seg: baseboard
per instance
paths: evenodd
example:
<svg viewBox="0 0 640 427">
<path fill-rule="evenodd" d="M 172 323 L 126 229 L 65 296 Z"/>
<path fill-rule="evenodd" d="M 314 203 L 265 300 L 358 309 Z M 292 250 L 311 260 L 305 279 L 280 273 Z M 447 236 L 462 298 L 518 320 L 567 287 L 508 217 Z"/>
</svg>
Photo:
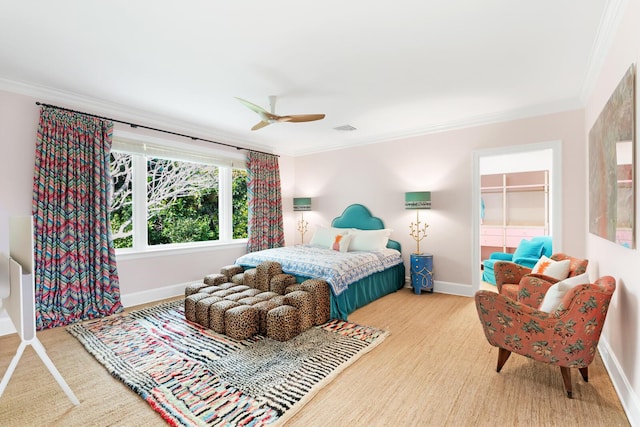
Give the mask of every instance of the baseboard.
<svg viewBox="0 0 640 427">
<path fill-rule="evenodd" d="M 623 371 L 608 342 L 604 336 L 601 336 L 598 347 L 602 360 L 619 398 L 629 421 L 631 426 L 640 426 L 640 399 L 633 389 Z"/>
<path fill-rule="evenodd" d="M 168 298 L 184 295 L 184 290 L 187 284 L 193 282 L 183 283 L 144 291 L 121 295 L 121 303 L 126 309 L 137 305 L 149 303 Z M 0 316 L 0 336 L 17 333 L 16 329 L 5 311 L 3 310 Z"/>
<path fill-rule="evenodd" d="M 473 290 L 472 285 L 449 282 L 434 280 L 434 292 L 442 293 L 461 296 L 472 297 L 474 294 Z"/>
<path fill-rule="evenodd" d="M 470 285 L 461 284 L 457 283 L 434 280 L 434 292 L 441 293 L 456 295 L 461 296 L 466 296 L 470 297 L 474 294 Z M 412 288 L 410 276 L 406 276 L 404 288 Z"/>
<path fill-rule="evenodd" d="M 121 295 L 121 300 L 122 304 L 126 309 L 137 305 L 144 304 L 168 298 L 184 295 L 186 285 L 193 282 L 183 283 L 144 291 Z"/>
</svg>

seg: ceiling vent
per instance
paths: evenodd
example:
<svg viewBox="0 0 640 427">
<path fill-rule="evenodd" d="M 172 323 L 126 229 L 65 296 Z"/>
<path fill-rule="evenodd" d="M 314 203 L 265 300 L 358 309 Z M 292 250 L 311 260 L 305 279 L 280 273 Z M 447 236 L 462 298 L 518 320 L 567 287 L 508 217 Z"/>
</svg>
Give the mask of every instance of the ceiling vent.
<svg viewBox="0 0 640 427">
<path fill-rule="evenodd" d="M 340 126 L 334 128 L 335 130 L 342 131 L 352 131 L 357 130 L 356 128 L 348 124 Z"/>
</svg>

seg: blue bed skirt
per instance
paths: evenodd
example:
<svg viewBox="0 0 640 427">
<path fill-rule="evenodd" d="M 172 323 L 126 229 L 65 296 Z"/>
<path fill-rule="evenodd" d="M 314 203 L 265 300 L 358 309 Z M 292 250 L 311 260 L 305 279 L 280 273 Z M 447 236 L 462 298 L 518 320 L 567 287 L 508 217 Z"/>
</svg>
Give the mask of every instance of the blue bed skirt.
<svg viewBox="0 0 640 427">
<path fill-rule="evenodd" d="M 344 292 L 336 297 L 331 291 L 331 319 L 336 319 L 347 320 L 348 315 L 357 309 L 388 294 L 395 292 L 403 287 L 405 282 L 405 265 L 402 263 L 384 271 L 376 273 L 350 285 Z M 310 277 L 296 276 L 297 281 L 299 284 Z"/>
<path fill-rule="evenodd" d="M 390 293 L 395 292 L 403 287 L 405 283 L 405 267 L 403 263 L 386 270 L 375 274 L 350 285 L 347 290 L 337 296 L 331 295 L 331 318 L 346 320 L 348 315 L 357 309 Z"/>
</svg>

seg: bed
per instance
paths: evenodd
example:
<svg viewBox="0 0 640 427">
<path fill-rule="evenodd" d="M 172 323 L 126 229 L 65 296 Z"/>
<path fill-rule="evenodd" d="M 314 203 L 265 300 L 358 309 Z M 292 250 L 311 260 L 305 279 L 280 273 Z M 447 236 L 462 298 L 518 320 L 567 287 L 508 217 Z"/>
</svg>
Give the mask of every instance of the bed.
<svg viewBox="0 0 640 427">
<path fill-rule="evenodd" d="M 351 234 L 353 238 L 350 244 L 345 237 L 340 244 L 350 245 L 348 250 L 335 243 L 333 249 L 321 245 L 319 234 L 321 227 L 318 227 L 310 244 L 271 249 L 249 253 L 238 258 L 235 263 L 246 268 L 251 268 L 265 261 L 276 261 L 281 264 L 283 272 L 294 275 L 299 283 L 310 278 L 320 278 L 328 282 L 331 290 L 331 318 L 346 320 L 348 315 L 357 309 L 403 287 L 405 280 L 405 267 L 402 259 L 400 242 L 385 237 L 386 247 L 380 247 L 374 250 L 357 250 L 363 248 L 368 249 L 367 245 L 362 246 L 363 239 L 354 235 L 365 236 L 365 240 L 373 236 L 377 239 L 381 233 L 372 230 L 386 230 L 383 221 L 379 218 L 372 216 L 368 208 L 360 204 L 354 204 L 347 207 L 341 215 L 333 220 L 329 229 L 349 229 L 347 234 Z"/>
</svg>

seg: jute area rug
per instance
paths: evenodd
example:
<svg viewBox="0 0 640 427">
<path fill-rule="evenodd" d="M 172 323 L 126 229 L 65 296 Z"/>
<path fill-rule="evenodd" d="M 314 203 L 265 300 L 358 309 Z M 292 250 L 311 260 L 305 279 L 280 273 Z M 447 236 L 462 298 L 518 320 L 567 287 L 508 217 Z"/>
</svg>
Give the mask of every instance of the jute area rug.
<svg viewBox="0 0 640 427">
<path fill-rule="evenodd" d="M 237 341 L 184 320 L 182 299 L 125 314 L 75 325 L 66 328 L 108 371 L 138 394 L 172 426 L 250 426 L 279 425 L 294 414 L 320 389 L 361 356 L 383 341 L 388 332 L 377 329 L 337 320 L 313 328 L 286 342 L 279 342 L 259 335 L 243 341 Z"/>
</svg>

